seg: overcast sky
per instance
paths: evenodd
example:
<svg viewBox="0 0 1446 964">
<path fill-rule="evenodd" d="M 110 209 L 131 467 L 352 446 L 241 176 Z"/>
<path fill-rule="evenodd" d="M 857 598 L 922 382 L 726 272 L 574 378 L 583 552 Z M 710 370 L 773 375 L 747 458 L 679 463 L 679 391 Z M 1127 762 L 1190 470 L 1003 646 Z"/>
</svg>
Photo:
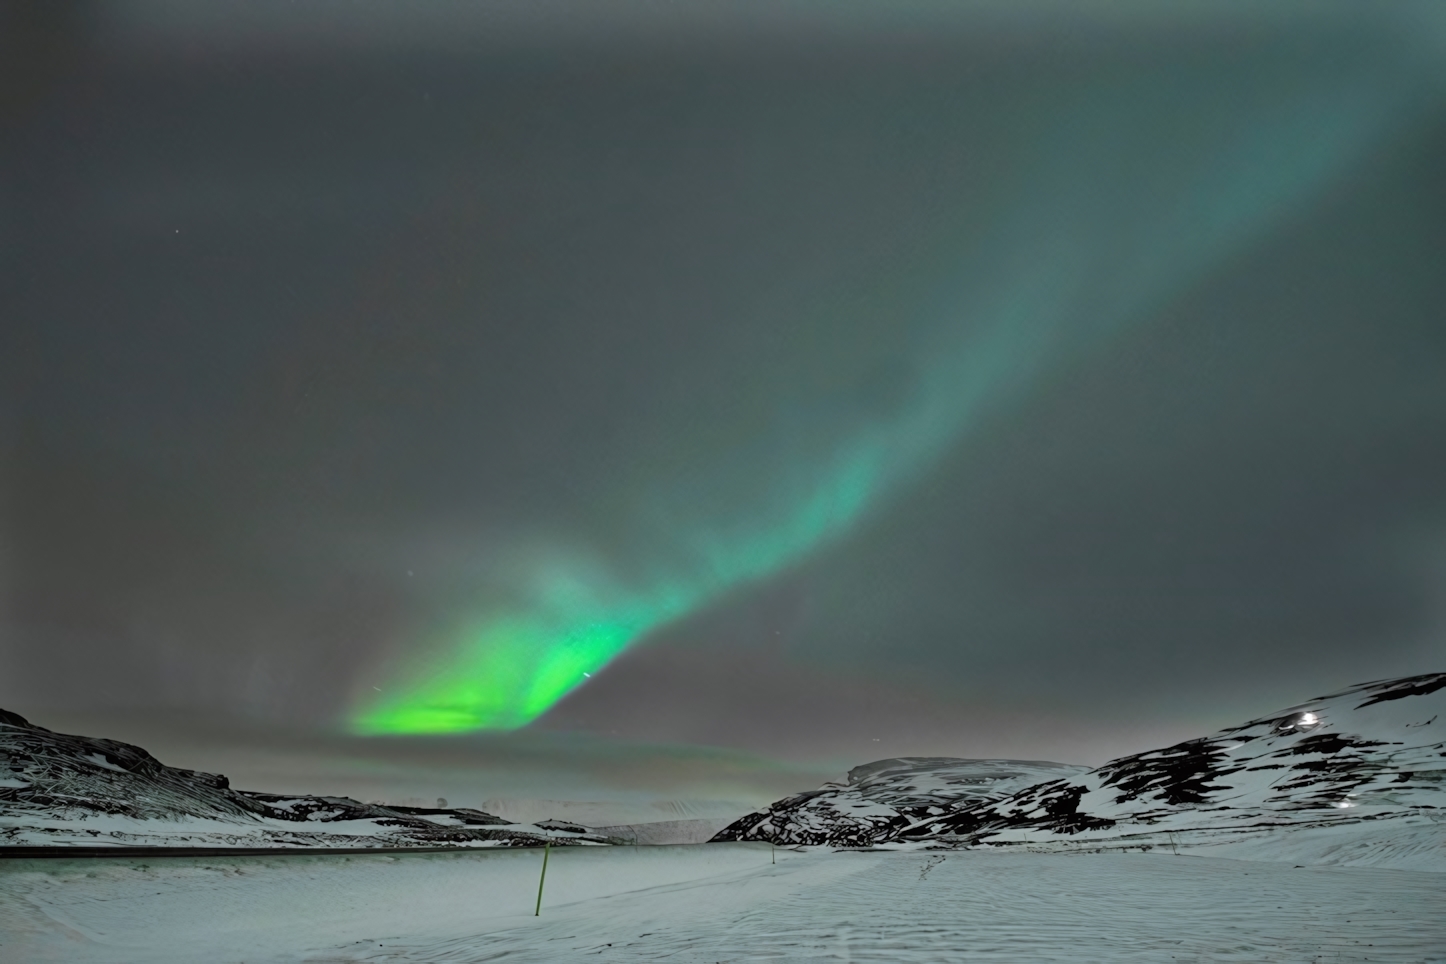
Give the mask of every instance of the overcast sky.
<svg viewBox="0 0 1446 964">
<path fill-rule="evenodd" d="M 568 774 L 661 792 L 728 794 L 699 773 L 781 792 L 836 768 L 896 754 L 1019 756 L 1092 763 L 1245 719 L 1352 682 L 1443 668 L 1446 652 L 1446 48 L 1430 6 L 1281 5 L 1267 21 L 1240 5 L 1021 4 L 559 3 L 246 5 L 53 3 L 10 15 L 3 123 L 3 417 L 0 441 L 0 704 L 46 725 L 159 743 L 165 762 L 274 776 L 235 747 L 383 761 L 432 756 L 455 773 L 548 758 L 526 792 L 566 794 Z M 316 787 L 289 770 L 282 788 L 365 792 L 343 775 Z"/>
</svg>

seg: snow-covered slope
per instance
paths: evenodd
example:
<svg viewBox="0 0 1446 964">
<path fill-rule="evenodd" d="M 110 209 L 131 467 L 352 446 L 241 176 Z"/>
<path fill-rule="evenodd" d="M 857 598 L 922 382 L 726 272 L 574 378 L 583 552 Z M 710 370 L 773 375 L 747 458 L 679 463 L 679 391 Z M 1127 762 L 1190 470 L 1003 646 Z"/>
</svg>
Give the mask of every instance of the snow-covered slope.
<svg viewBox="0 0 1446 964">
<path fill-rule="evenodd" d="M 1361 684 L 1199 739 L 1118 759 L 1088 773 L 1035 786 L 993 802 L 955 807 L 901 829 L 893 839 L 1027 845 L 1071 840 L 1109 846 L 1197 847 L 1247 843 L 1253 852 L 1279 851 L 1291 860 L 1334 855 L 1340 860 L 1386 860 L 1425 867 L 1446 861 L 1446 672 Z"/>
<path fill-rule="evenodd" d="M 850 782 L 791 797 L 734 823 L 713 839 L 844 846 L 893 845 L 1022 847 L 1032 849 L 1156 849 L 1315 863 L 1368 863 L 1446 871 L 1446 676 L 1445 672 L 1362 684 L 1202 738 L 1114 760 L 1095 770 L 1005 761 L 886 760 L 851 771 Z M 965 790 L 991 766 L 998 766 L 1001 779 L 947 800 L 953 789 Z"/>
<path fill-rule="evenodd" d="M 224 776 L 165 766 L 141 748 L 116 741 L 55 733 L 0 709 L 0 846 L 342 847 L 525 846 L 543 843 L 603 843 L 607 838 L 581 827 L 549 821 L 518 826 L 479 810 L 381 806 L 345 798 L 269 794 L 233 790 Z"/>
<path fill-rule="evenodd" d="M 653 846 L 657 845 L 698 844 L 708 842 L 719 830 L 734 821 L 729 817 L 716 818 L 695 818 L 667 821 L 652 821 L 644 823 L 617 825 L 593 828 L 597 831 L 631 844 Z"/>
<path fill-rule="evenodd" d="M 737 820 L 712 837 L 716 841 L 765 840 L 781 844 L 865 846 L 893 839 L 899 831 L 931 816 L 941 815 L 956 807 L 1001 799 L 1024 787 L 1085 772 L 1087 768 L 1041 761 L 983 760 L 931 757 L 885 759 L 851 769 L 847 784 L 830 783 L 817 790 L 792 796 Z"/>
</svg>

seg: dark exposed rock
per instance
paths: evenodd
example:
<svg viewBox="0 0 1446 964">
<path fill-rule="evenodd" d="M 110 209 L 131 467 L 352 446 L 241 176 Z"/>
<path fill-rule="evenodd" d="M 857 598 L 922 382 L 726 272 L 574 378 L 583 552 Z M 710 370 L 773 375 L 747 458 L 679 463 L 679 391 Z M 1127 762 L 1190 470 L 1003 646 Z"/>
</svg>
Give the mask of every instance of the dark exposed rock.
<svg viewBox="0 0 1446 964">
<path fill-rule="evenodd" d="M 4 724 L 12 726 L 37 729 L 45 729 L 31 724 L 23 717 L 16 713 L 2 709 L 0 709 L 0 724 Z"/>
<path fill-rule="evenodd" d="M 1116 787 L 1121 791 L 1115 798 L 1116 803 L 1123 804 L 1149 796 L 1173 806 L 1201 804 L 1205 802 L 1211 790 L 1220 789 L 1212 781 L 1221 776 L 1241 770 L 1242 766 L 1231 766 L 1227 750 L 1220 742 L 1207 739 L 1196 739 L 1167 748 L 1114 760 L 1097 771 L 1101 776 L 1103 785 Z"/>
<path fill-rule="evenodd" d="M 1400 679 L 1381 681 L 1360 686 L 1362 692 L 1371 694 L 1371 698 L 1358 705 L 1359 708 L 1386 701 L 1400 699 L 1410 696 L 1425 695 L 1446 688 L 1446 673 L 1438 673 Z"/>
</svg>

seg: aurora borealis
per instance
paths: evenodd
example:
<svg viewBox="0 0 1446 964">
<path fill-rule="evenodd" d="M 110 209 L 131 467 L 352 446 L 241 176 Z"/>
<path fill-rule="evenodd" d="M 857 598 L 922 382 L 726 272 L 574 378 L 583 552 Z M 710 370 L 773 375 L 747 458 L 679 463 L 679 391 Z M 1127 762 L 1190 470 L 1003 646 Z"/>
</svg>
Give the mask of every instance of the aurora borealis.
<svg viewBox="0 0 1446 964">
<path fill-rule="evenodd" d="M 1439 4 L 862 0 L 570 0 L 437 5 L 424 15 L 378 0 L 312 4 L 57 0 L 22 7 L 0 107 L 0 246 L 13 270 L 0 300 L 0 706 L 72 732 L 113 734 L 243 785 L 480 805 L 491 797 L 627 793 L 757 804 L 885 755 L 1012 757 L 1087 763 L 1196 734 L 1345 681 L 1439 671 L 1446 515 L 1446 271 L 1446 32 Z M 236 754 L 171 753 L 168 732 Z"/>
<path fill-rule="evenodd" d="M 904 348 L 908 378 L 887 410 L 824 412 L 821 418 L 798 418 L 821 403 L 805 395 L 793 396 L 732 447 L 707 452 L 670 478 L 646 481 L 632 501 L 630 518 L 645 526 L 657 503 L 671 510 L 652 541 L 661 560 L 617 567 L 642 576 L 616 576 L 607 562 L 574 565 L 567 550 L 525 573 L 506 603 L 480 611 L 423 671 L 408 670 L 358 709 L 352 721 L 360 733 L 434 733 L 524 727 L 651 631 L 790 567 L 846 536 L 864 515 L 897 495 L 975 423 L 1081 353 L 1088 353 L 1225 259 L 1239 254 L 1364 155 L 1411 107 L 1391 78 L 1359 65 L 1311 86 L 1269 72 L 1227 85 L 1186 77 L 1164 92 L 1105 83 L 1039 110 L 1018 150 L 1016 194 L 989 212 L 988 223 L 929 238 L 904 277 L 870 278 L 863 310 L 886 318 Z"/>
</svg>

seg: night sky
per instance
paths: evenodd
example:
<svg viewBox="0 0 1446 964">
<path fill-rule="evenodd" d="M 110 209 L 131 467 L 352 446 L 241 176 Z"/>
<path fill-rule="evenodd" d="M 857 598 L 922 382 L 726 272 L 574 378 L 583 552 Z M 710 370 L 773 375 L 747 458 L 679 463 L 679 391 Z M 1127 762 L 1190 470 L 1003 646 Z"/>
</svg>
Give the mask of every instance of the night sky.
<svg viewBox="0 0 1446 964">
<path fill-rule="evenodd" d="M 884 755 L 1012 756 L 1089 763 L 1215 729 L 1353 682 L 1446 668 L 1446 23 L 1437 5 L 1232 4 L 525 2 L 224 4 L 150 1 L 7 6 L 0 107 L 0 704 L 45 725 L 144 742 L 167 762 L 229 772 L 241 786 L 379 795 L 646 794 L 768 798 Z"/>
</svg>

